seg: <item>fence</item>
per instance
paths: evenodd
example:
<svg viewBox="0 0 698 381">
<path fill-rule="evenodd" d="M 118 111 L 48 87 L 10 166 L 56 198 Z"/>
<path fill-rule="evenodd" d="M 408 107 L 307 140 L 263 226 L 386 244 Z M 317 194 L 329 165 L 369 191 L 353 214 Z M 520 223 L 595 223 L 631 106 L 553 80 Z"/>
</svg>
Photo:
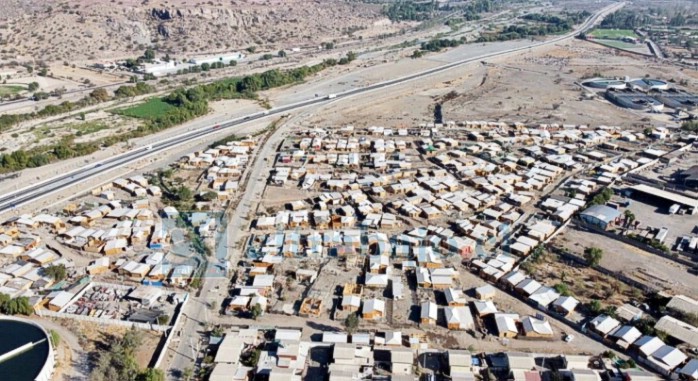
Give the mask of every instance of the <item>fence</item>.
<svg viewBox="0 0 698 381">
<path fill-rule="evenodd" d="M 189 299 L 189 293 L 185 294 L 183 302 L 178 306 L 178 311 L 176 316 L 174 319 L 171 329 L 167 335 L 165 341 L 161 347 L 160 346 L 160 351 L 154 364 L 152 368 L 158 368 L 161 364 L 166 354 L 172 339 L 172 338 L 178 330 L 180 323 L 182 319 L 184 309 Z"/>
<path fill-rule="evenodd" d="M 95 323 L 99 324 L 108 325 L 120 326 L 128 328 L 135 328 L 163 332 L 170 328 L 169 326 L 134 322 L 96 317 L 83 315 L 70 314 L 61 312 L 56 312 L 43 309 L 36 311 L 37 315 L 44 317 L 64 318 Z"/>
</svg>

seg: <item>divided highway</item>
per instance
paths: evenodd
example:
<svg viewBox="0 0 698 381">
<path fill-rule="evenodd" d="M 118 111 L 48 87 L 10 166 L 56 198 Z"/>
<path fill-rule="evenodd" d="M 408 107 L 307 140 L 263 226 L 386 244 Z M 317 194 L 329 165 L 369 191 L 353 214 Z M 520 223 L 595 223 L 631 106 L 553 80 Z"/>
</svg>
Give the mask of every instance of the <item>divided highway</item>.
<svg viewBox="0 0 698 381">
<path fill-rule="evenodd" d="M 568 39 L 581 32 L 589 30 L 606 15 L 619 9 L 625 4 L 621 2 L 610 5 L 597 12 L 572 32 L 550 40 L 532 44 L 522 47 L 495 52 L 454 62 L 402 77 L 323 97 L 318 97 L 233 119 L 220 124 L 187 132 L 164 140 L 146 147 L 135 149 L 102 161 L 86 165 L 73 171 L 40 182 L 7 194 L 0 197 L 0 213 L 42 198 L 75 184 L 80 183 L 112 169 L 118 168 L 183 144 L 191 140 L 214 134 L 239 125 L 270 116 L 283 114 L 312 105 L 331 102 L 395 85 L 422 78 L 473 62 L 521 51 L 536 47 L 555 43 Z"/>
</svg>

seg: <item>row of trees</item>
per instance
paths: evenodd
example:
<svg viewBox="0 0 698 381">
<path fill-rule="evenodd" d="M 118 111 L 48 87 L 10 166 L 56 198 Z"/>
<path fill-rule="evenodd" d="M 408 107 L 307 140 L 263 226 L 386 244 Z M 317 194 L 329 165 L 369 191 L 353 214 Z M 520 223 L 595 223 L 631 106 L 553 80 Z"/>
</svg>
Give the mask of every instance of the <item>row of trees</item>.
<svg viewBox="0 0 698 381">
<path fill-rule="evenodd" d="M 567 32 L 571 30 L 574 25 L 579 23 L 591 15 L 586 11 L 581 12 L 568 12 L 564 13 L 560 16 L 539 14 L 530 14 L 523 16 L 523 19 L 530 21 L 535 21 L 539 23 L 538 25 L 510 25 L 499 32 L 495 34 L 481 35 L 476 42 L 506 41 L 535 36 L 539 36 Z"/>
<path fill-rule="evenodd" d="M 393 2 L 384 9 L 384 14 L 392 21 L 422 21 L 430 19 L 437 10 L 439 5 L 433 0 L 429 2 L 417 2 L 409 0 L 410 1 L 399 1 Z"/>
<path fill-rule="evenodd" d="M 619 10 L 605 17 L 600 25 L 601 28 L 616 29 L 633 29 L 648 25 L 652 22 L 652 18 L 647 14 L 639 12 L 626 10 Z"/>
<path fill-rule="evenodd" d="M 75 143 L 72 136 L 64 137 L 59 143 L 35 147 L 28 150 L 19 149 L 10 153 L 0 155 L 0 173 L 5 172 L 17 171 L 27 168 L 34 168 L 42 166 L 58 160 L 61 160 L 88 155 L 98 150 L 100 145 L 98 142 L 80 143 Z"/>
<path fill-rule="evenodd" d="M 587 11 L 583 11 L 581 12 L 565 12 L 560 16 L 555 15 L 534 13 L 525 15 L 522 17 L 524 20 L 533 21 L 551 24 L 565 27 L 570 28 L 574 25 L 579 23 L 583 21 L 592 14 Z"/>
<path fill-rule="evenodd" d="M 425 51 L 429 51 L 434 52 L 440 51 L 442 48 L 446 48 L 455 47 L 466 43 L 466 37 L 462 37 L 459 39 L 436 39 L 426 42 L 421 43 L 421 49 Z"/>
<path fill-rule="evenodd" d="M 517 2 L 517 0 L 473 0 L 468 2 L 464 5 L 459 4 L 455 5 L 447 4 L 440 6 L 436 1 L 420 2 L 410 0 L 406 1 L 399 0 L 392 3 L 384 9 L 384 14 L 393 21 L 422 21 L 430 19 L 440 12 L 460 11 L 465 21 L 479 20 L 481 14 L 486 13 L 493 12 L 501 7 L 504 3 L 513 2 Z"/>
<path fill-rule="evenodd" d="M 348 64 L 357 58 L 356 53 L 350 52 L 339 60 L 327 59 L 319 64 L 286 70 L 275 69 L 239 78 L 226 79 L 185 89 L 178 89 L 163 98 L 165 102 L 175 106 L 166 113 L 149 119 L 136 129 L 122 134 L 109 136 L 97 141 L 85 143 L 75 143 L 72 137 L 67 137 L 55 144 L 35 147 L 29 150 L 17 150 L 11 153 L 0 155 L 0 173 L 38 167 L 60 160 L 88 155 L 99 150 L 100 146 L 108 146 L 131 139 L 146 136 L 206 114 L 209 110 L 208 102 L 225 99 L 256 99 L 258 91 L 301 82 L 306 78 L 329 67 Z M 0 131 L 18 122 L 36 117 L 43 117 L 68 112 L 88 104 L 103 102 L 112 99 L 130 97 L 147 94 L 154 91 L 153 86 L 140 82 L 132 86 L 121 86 L 114 93 L 113 98 L 102 88 L 94 90 L 89 96 L 78 102 L 64 102 L 59 105 L 50 105 L 37 113 L 4 115 L 0 116 Z"/>
<path fill-rule="evenodd" d="M 691 121 L 687 121 L 683 122 L 681 128 L 686 131 L 694 133 L 698 132 L 698 120 L 689 120 Z"/>
<path fill-rule="evenodd" d="M 106 90 L 102 88 L 96 89 L 86 97 L 74 102 L 66 101 L 56 105 L 48 105 L 36 112 L 20 114 L 6 114 L 0 115 L 0 132 L 5 130 L 21 122 L 37 118 L 42 118 L 49 117 L 77 110 L 92 105 L 112 99 Z M 147 84 L 141 82 L 133 86 L 125 85 L 120 87 L 115 90 L 113 99 L 116 99 L 147 94 L 153 92 L 154 88 Z M 48 97 L 48 93 L 46 96 L 39 94 L 40 98 Z"/>
<path fill-rule="evenodd" d="M 185 74 L 194 73 L 207 72 L 213 70 L 224 68 L 228 66 L 231 67 L 237 66 L 237 61 L 231 60 L 227 65 L 222 61 L 215 62 L 211 63 L 204 63 L 200 65 L 195 65 L 190 67 L 177 70 L 176 74 L 178 75 Z"/>
<path fill-rule="evenodd" d="M 603 190 L 593 197 L 591 201 L 591 205 L 603 205 L 607 203 L 612 197 L 614 193 L 612 192 L 614 191 L 609 188 L 604 188 Z"/>
<path fill-rule="evenodd" d="M 31 306 L 27 297 L 22 297 L 12 298 L 5 294 L 0 293 L 0 313 L 8 315 L 15 315 L 19 314 L 24 315 L 28 315 L 32 314 L 33 310 L 32 306 Z"/>
<path fill-rule="evenodd" d="M 496 1 L 488 0 L 475 0 L 468 3 L 463 11 L 463 16 L 466 21 L 479 20 L 480 18 L 480 14 L 494 11 L 498 5 Z"/>
</svg>

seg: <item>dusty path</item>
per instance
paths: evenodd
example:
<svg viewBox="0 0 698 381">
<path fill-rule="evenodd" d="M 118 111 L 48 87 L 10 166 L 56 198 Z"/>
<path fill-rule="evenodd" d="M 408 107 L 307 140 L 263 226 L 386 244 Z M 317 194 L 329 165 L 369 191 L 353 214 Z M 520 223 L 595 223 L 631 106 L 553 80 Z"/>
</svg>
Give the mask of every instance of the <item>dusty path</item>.
<svg viewBox="0 0 698 381">
<path fill-rule="evenodd" d="M 30 317 L 30 319 L 40 324 L 47 330 L 52 330 L 57 332 L 60 337 L 60 342 L 57 351 L 57 365 L 56 372 L 53 379 L 59 381 L 80 381 L 89 379 L 89 357 L 80 344 L 77 336 L 71 331 L 59 324 L 51 320 L 38 317 Z"/>
</svg>

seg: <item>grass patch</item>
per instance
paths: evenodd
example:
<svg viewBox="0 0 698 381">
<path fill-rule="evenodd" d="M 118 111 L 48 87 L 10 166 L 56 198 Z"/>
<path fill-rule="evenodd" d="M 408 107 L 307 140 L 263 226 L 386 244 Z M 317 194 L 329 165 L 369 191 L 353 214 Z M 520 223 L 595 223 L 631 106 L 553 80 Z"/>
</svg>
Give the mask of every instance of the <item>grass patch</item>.
<svg viewBox="0 0 698 381">
<path fill-rule="evenodd" d="M 46 126 L 34 129 L 32 131 L 36 138 L 39 139 L 47 138 L 56 136 L 54 130 L 70 130 L 74 131 L 74 136 L 80 137 L 98 132 L 110 128 L 110 127 L 103 123 L 96 121 L 91 122 L 76 123 L 55 127 Z"/>
<path fill-rule="evenodd" d="M 633 30 L 629 29 L 595 29 L 588 34 L 596 38 L 616 39 L 620 39 L 624 37 L 628 37 L 637 38 L 639 37 Z"/>
<path fill-rule="evenodd" d="M 160 98 L 152 98 L 144 103 L 122 109 L 112 110 L 112 112 L 119 115 L 141 119 L 154 119 L 165 115 L 169 112 L 176 108 L 176 107 L 164 101 Z"/>
<path fill-rule="evenodd" d="M 68 127 L 76 131 L 76 136 L 82 136 L 92 134 L 110 128 L 106 124 L 99 122 L 85 122 L 87 123 L 75 124 L 71 125 Z"/>
<path fill-rule="evenodd" d="M 2 97 L 16 94 L 27 89 L 23 86 L 17 85 L 3 85 L 1 86 L 0 87 L 0 97 Z"/>
<path fill-rule="evenodd" d="M 612 40 L 594 40 L 597 42 L 603 45 L 615 48 L 622 49 L 628 49 L 630 50 L 635 49 L 642 48 L 642 45 L 635 44 Z"/>
</svg>

